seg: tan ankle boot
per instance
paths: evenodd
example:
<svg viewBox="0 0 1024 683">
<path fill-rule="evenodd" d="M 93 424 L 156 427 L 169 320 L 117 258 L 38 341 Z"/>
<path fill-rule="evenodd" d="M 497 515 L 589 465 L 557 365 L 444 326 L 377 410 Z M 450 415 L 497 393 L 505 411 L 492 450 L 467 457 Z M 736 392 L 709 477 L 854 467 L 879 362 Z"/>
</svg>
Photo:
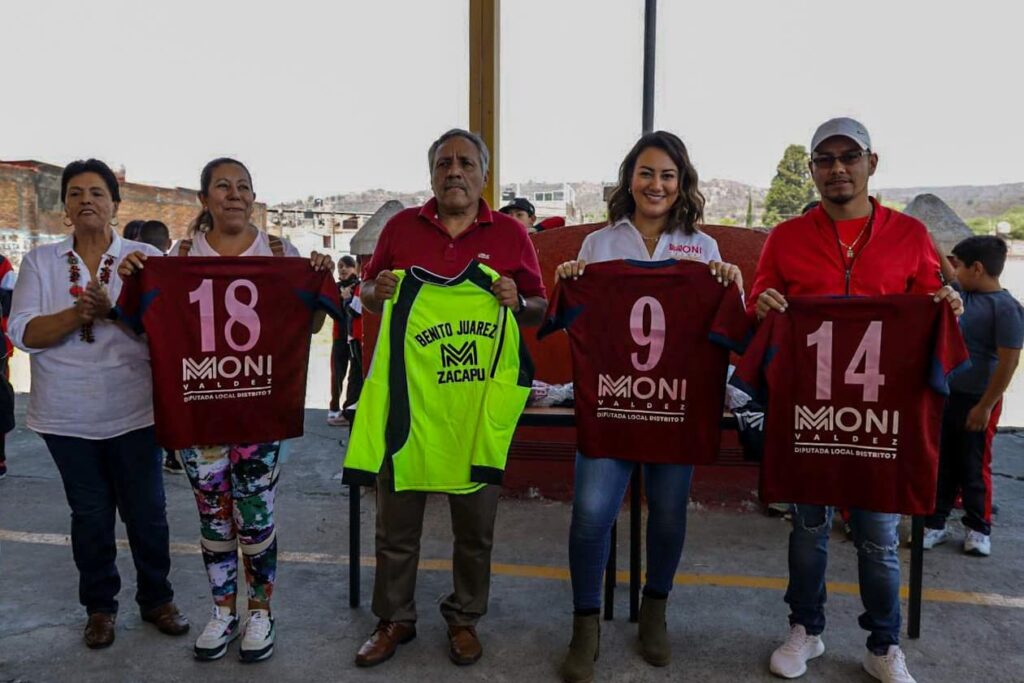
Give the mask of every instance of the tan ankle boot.
<svg viewBox="0 0 1024 683">
<path fill-rule="evenodd" d="M 560 672 L 564 683 L 592 683 L 594 675 L 594 662 L 598 659 L 599 651 L 600 625 L 600 616 L 596 614 L 584 616 L 574 615 L 573 620 L 573 633 L 568 652 L 560 668 Z"/>
<path fill-rule="evenodd" d="M 640 651 L 641 655 L 649 664 L 660 667 L 667 666 L 671 660 L 671 650 L 669 644 L 665 617 L 667 600 L 645 596 L 642 600 L 639 617 L 639 629 Z"/>
</svg>

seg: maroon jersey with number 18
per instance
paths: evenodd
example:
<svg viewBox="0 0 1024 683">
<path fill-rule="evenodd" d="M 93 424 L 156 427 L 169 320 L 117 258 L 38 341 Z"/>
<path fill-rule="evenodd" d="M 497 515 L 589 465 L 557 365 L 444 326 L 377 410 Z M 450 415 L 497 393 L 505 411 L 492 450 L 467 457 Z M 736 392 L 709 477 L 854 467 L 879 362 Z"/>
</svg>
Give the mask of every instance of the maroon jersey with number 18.
<svg viewBox="0 0 1024 683">
<path fill-rule="evenodd" d="M 340 317 L 338 292 L 331 273 L 312 270 L 307 259 L 278 257 L 192 258 L 160 257 L 147 259 L 144 269 L 125 281 L 118 304 L 123 320 L 148 338 L 152 365 L 156 429 L 159 443 L 168 448 L 218 444 L 261 443 L 302 436 L 307 363 L 314 310 L 322 307 L 335 318 Z"/>
<path fill-rule="evenodd" d="M 764 458 L 761 469 L 762 501 L 833 505 L 888 513 L 927 514 L 934 510 L 941 417 L 950 375 L 970 361 L 955 317 L 947 303 L 935 303 L 930 295 L 912 294 L 868 297 L 790 297 L 786 313 L 768 313 L 732 378 L 732 384 L 756 396 L 767 390 L 767 409 Z"/>
<path fill-rule="evenodd" d="M 539 338 L 561 327 L 568 331 L 572 356 L 578 447 L 582 455 L 654 463 L 703 464 L 715 461 L 719 444 L 729 350 L 741 350 L 749 329 L 738 287 L 724 287 L 710 275 L 707 264 L 685 261 L 640 262 L 619 260 L 590 264 L 578 280 L 563 280 L 554 292 Z"/>
</svg>

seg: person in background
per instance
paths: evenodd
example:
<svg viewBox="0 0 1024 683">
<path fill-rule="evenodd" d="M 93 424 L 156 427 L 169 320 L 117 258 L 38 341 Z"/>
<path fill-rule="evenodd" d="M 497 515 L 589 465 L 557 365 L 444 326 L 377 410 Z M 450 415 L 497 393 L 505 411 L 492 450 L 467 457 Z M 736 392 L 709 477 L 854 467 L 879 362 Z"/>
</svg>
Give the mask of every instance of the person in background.
<svg viewBox="0 0 1024 683">
<path fill-rule="evenodd" d="M 155 220 L 143 221 L 137 232 L 137 241 L 153 246 L 166 255 L 172 245 L 168 227 L 163 222 Z M 163 449 L 164 455 L 163 468 L 165 472 L 172 474 L 182 474 L 184 470 L 174 451 L 170 449 Z"/>
<path fill-rule="evenodd" d="M 957 495 L 961 494 L 964 512 L 962 522 L 967 530 L 962 550 L 967 554 L 986 557 L 991 553 L 992 480 L 991 475 L 992 444 L 1001 411 L 1002 398 L 1018 365 L 1024 340 L 1024 307 L 999 283 L 1007 255 L 1007 244 L 1000 237 L 977 235 L 965 239 L 952 248 L 956 287 L 962 292 L 965 310 L 959 322 L 971 359 L 971 367 L 951 378 L 949 395 L 943 417 L 940 461 L 935 512 L 925 519 L 924 549 L 946 542 L 949 534 L 946 523 Z"/>
<path fill-rule="evenodd" d="M 17 275 L 9 259 L 0 254 L 0 333 L 3 345 L 2 351 L 3 355 L 0 359 L 0 480 L 7 476 L 6 447 L 6 433 L 14 429 L 14 391 L 10 383 L 9 359 L 13 353 L 13 345 L 7 335 L 8 319 L 10 314 L 13 291 L 17 280 Z"/>
<path fill-rule="evenodd" d="M 350 375 L 348 381 L 350 387 L 353 379 L 349 371 L 351 356 L 349 337 L 350 322 L 347 318 L 349 314 L 348 306 L 359 283 L 357 263 L 354 257 L 347 255 L 340 257 L 337 265 L 338 279 L 337 284 L 343 310 L 346 314 L 346 320 L 335 320 L 333 324 L 333 336 L 331 356 L 331 393 L 326 424 L 333 426 L 344 425 L 345 420 L 342 414 L 341 394 L 346 378 L 346 374 Z M 361 367 L 359 376 L 361 381 Z"/>
<path fill-rule="evenodd" d="M 122 235 L 124 239 L 138 241 L 139 232 L 146 221 L 137 219 L 126 223 L 122 231 Z"/>
<path fill-rule="evenodd" d="M 347 321 L 347 327 L 349 351 L 349 371 L 342 415 L 351 423 L 354 418 L 355 408 L 360 396 L 364 379 L 363 370 L 362 343 L 362 317 L 361 282 L 357 280 L 353 286 L 347 299 L 343 300 Z"/>
<path fill-rule="evenodd" d="M 121 194 L 115 174 L 104 162 L 91 159 L 70 163 L 62 173 L 60 195 L 70 233 L 64 240 L 35 248 L 25 256 L 13 297 L 9 332 L 14 345 L 30 354 L 32 379 L 26 425 L 41 435 L 60 473 L 71 512 L 71 546 L 79 577 L 79 599 L 89 615 L 83 638 L 89 648 L 105 648 L 114 642 L 120 578 L 116 564 L 115 516 L 123 519 L 137 575 L 136 599 L 143 621 L 154 623 L 163 634 L 183 635 L 190 625 L 173 602 L 173 592 L 168 577 L 170 568 L 169 537 L 161 463 L 155 437 L 150 360 L 146 343 L 113 323 L 111 302 L 120 292 L 121 280 L 112 275 L 129 253 L 160 254 L 154 247 L 122 239 L 114 229 Z"/>
<path fill-rule="evenodd" d="M 521 223 L 530 233 L 535 231 L 534 224 L 536 220 L 535 206 L 528 199 L 521 197 L 516 197 L 507 205 L 501 208 L 500 212 L 509 216 Z"/>
</svg>

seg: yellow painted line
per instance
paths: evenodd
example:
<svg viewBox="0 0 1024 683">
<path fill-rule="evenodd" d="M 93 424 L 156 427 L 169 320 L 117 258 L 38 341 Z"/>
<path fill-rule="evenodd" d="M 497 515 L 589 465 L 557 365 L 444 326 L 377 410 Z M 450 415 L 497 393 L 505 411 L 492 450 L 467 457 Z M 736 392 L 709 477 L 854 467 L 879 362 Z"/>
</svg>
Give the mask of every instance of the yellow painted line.
<svg viewBox="0 0 1024 683">
<path fill-rule="evenodd" d="M 786 578 L 749 575 L 681 574 L 675 576 L 673 584 L 683 586 L 697 586 L 784 591 L 787 585 Z M 965 592 L 944 589 L 924 588 L 922 598 L 927 602 L 1024 609 L 1024 598 L 991 593 Z M 569 569 L 564 567 L 492 563 L 492 574 L 521 578 L 553 580 L 569 580 Z M 39 545 L 70 546 L 70 536 L 60 534 L 30 533 L 0 529 L 0 541 Z M 279 561 L 298 563 L 349 566 L 349 556 L 289 551 L 279 553 Z M 421 559 L 418 567 L 423 570 L 451 572 L 451 560 Z M 828 582 L 827 588 L 832 594 L 859 595 L 859 587 L 856 583 Z M 194 544 L 170 543 L 170 552 L 176 555 L 196 555 L 200 553 L 198 541 Z M 619 570 L 616 579 L 621 583 L 628 583 L 629 575 L 628 570 Z M 361 557 L 361 566 L 372 567 L 376 564 L 374 557 Z M 126 540 L 117 540 L 118 547 L 125 550 L 129 548 Z M 905 599 L 909 592 L 905 584 L 901 589 L 901 596 Z"/>
</svg>

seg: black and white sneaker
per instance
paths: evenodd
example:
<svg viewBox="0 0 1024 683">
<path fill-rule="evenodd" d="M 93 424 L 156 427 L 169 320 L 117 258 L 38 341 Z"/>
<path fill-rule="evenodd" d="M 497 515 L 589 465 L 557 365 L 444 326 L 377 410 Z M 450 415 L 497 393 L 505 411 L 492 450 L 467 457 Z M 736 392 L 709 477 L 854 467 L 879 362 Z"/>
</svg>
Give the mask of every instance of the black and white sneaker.
<svg viewBox="0 0 1024 683">
<path fill-rule="evenodd" d="M 273 653 L 275 635 L 274 620 L 267 610 L 256 609 L 250 610 L 239 651 L 240 661 L 248 663 L 257 662 L 270 658 Z"/>
<path fill-rule="evenodd" d="M 230 608 L 214 605 L 212 617 L 197 640 L 194 647 L 194 653 L 197 660 L 209 661 L 218 659 L 224 656 L 231 641 L 239 636 L 239 618 L 231 612 Z"/>
</svg>

